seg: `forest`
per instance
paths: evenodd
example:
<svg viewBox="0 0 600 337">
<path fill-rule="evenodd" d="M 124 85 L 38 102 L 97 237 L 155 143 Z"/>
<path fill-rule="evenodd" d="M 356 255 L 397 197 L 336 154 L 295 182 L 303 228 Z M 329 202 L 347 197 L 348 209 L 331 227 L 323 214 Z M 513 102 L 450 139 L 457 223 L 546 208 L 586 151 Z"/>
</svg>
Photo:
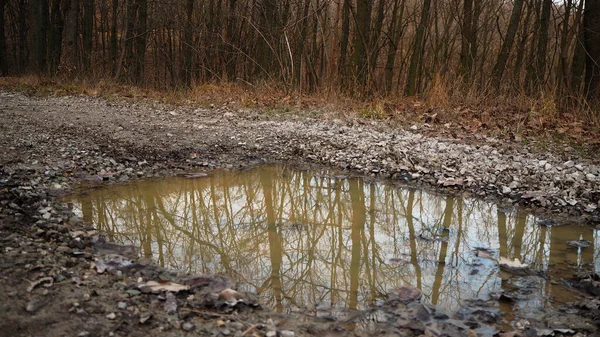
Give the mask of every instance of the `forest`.
<svg viewBox="0 0 600 337">
<path fill-rule="evenodd" d="M 205 83 L 237 83 L 253 86 L 269 85 L 287 92 L 305 94 L 327 92 L 341 93 L 361 98 L 396 96 L 406 97 L 436 94 L 441 89 L 451 97 L 485 97 L 518 95 L 536 99 L 550 97 L 562 111 L 587 109 L 597 116 L 594 108 L 599 100 L 600 74 L 600 1 L 593 0 L 316 0 L 0 0 L 0 74 L 11 76 L 32 74 L 57 77 L 62 79 L 85 78 L 98 79 L 109 78 L 118 82 L 160 89 L 184 89 Z"/>
</svg>

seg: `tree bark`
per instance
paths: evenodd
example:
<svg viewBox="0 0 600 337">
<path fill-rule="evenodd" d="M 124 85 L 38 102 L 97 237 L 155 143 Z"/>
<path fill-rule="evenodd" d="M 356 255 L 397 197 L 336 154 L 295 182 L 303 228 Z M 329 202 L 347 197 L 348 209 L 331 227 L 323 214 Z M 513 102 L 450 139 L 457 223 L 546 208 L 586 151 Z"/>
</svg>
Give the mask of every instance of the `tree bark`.
<svg viewBox="0 0 600 337">
<path fill-rule="evenodd" d="M 59 65 L 62 52 L 62 35 L 63 31 L 64 21 L 61 11 L 62 0 L 52 0 L 51 9 L 51 17 L 50 30 L 48 38 L 48 45 L 49 49 L 48 53 L 49 59 L 48 64 L 50 74 L 55 74 L 58 70 Z"/>
<path fill-rule="evenodd" d="M 380 0 L 378 4 L 376 20 L 374 24 L 373 31 L 370 38 L 370 52 L 369 50 L 370 58 L 370 68 L 369 72 L 370 76 L 374 76 L 381 47 L 380 44 L 380 37 L 382 32 L 383 24 L 385 16 L 384 10 L 386 1 Z"/>
<path fill-rule="evenodd" d="M 347 81 L 347 58 L 349 41 L 350 31 L 350 22 L 351 4 L 350 0 L 344 0 L 342 11 L 341 41 L 340 44 L 340 54 L 338 67 L 339 75 L 341 79 L 342 86 L 345 90 L 348 84 Z"/>
<path fill-rule="evenodd" d="M 93 48 L 93 32 L 95 16 L 95 7 L 94 0 L 84 0 L 83 5 L 84 11 L 82 29 L 83 27 L 82 33 L 83 59 L 83 71 L 88 75 L 91 67 L 91 60 Z"/>
<path fill-rule="evenodd" d="M 79 20 L 79 4 L 80 0 L 66 0 L 69 2 L 66 16 L 65 29 L 65 62 L 67 69 L 65 69 L 67 73 L 71 73 L 78 69 L 78 40 L 79 30 L 78 26 Z"/>
<path fill-rule="evenodd" d="M 585 3 L 584 18 L 583 22 L 584 32 L 584 46 L 586 51 L 585 72 L 585 96 L 588 102 L 598 102 L 598 93 L 600 86 L 600 1 L 594 0 L 587 0 Z"/>
<path fill-rule="evenodd" d="M 464 0 L 463 7 L 463 20 L 461 30 L 461 42 L 460 63 L 461 65 L 460 70 L 463 75 L 468 78 L 471 74 L 472 68 L 474 62 L 474 58 L 472 54 L 472 50 L 471 46 L 473 43 L 474 38 L 473 21 L 473 0 Z"/>
<path fill-rule="evenodd" d="M 583 7 L 584 1 L 581 0 L 576 14 L 575 25 L 577 28 L 575 38 L 575 46 L 571 63 L 569 87 L 571 94 L 577 94 L 582 92 L 581 88 L 584 81 L 585 63 L 584 31 L 583 22 L 581 18 L 583 14 Z"/>
<path fill-rule="evenodd" d="M 193 74 L 194 74 L 193 63 L 193 20 L 194 4 L 195 0 L 186 0 L 186 14 L 184 26 L 184 32 L 182 54 L 182 67 L 180 72 L 180 76 L 182 83 L 185 87 L 191 87 Z"/>
<path fill-rule="evenodd" d="M 358 0 L 355 16 L 355 22 L 356 30 L 353 39 L 353 45 L 354 51 L 352 55 L 352 71 L 356 87 L 367 84 L 369 76 L 368 72 L 369 58 L 368 52 L 371 24 L 371 0 Z"/>
<path fill-rule="evenodd" d="M 112 75 L 116 77 L 118 62 L 118 12 L 119 0 L 112 0 L 111 17 L 111 26 L 110 31 L 111 29 L 109 48 L 109 53 L 110 59 L 112 66 Z"/>
<path fill-rule="evenodd" d="M 405 0 L 402 0 L 400 5 L 399 0 L 395 0 L 392 12 L 392 17 L 389 30 L 391 39 L 387 57 L 385 70 L 386 72 L 385 76 L 386 80 L 385 89 L 387 93 L 391 93 L 393 84 L 395 61 L 399 43 L 403 33 L 402 21 L 405 7 Z"/>
<path fill-rule="evenodd" d="M 408 96 L 414 96 L 418 91 L 416 84 L 418 79 L 421 66 L 422 60 L 424 54 L 425 38 L 426 29 L 429 24 L 429 20 L 431 4 L 431 0 L 424 0 L 419 24 L 416 30 L 413 48 L 413 53 L 410 60 L 409 70 L 405 90 L 405 94 Z"/>
<path fill-rule="evenodd" d="M 31 38 L 33 53 L 33 57 L 35 69 L 38 73 L 45 73 L 47 69 L 47 33 L 49 26 L 49 5 L 48 0 L 37 0 L 30 4 L 31 8 L 31 28 L 32 40 Z"/>
<path fill-rule="evenodd" d="M 511 51 L 518 28 L 521 17 L 522 10 L 523 6 L 523 0 L 515 0 L 513 9 L 511 12 L 510 20 L 502 46 L 495 65 L 493 71 L 493 76 L 497 83 L 499 84 L 505 69 L 508 58 Z"/>
<path fill-rule="evenodd" d="M 568 78 L 569 73 L 568 68 L 568 55 L 570 47 L 569 34 L 570 29 L 569 24 L 570 19 L 571 11 L 573 4 L 572 0 L 564 0 L 564 4 L 565 10 L 561 26 L 560 49 L 560 55 L 558 67 L 557 77 L 557 81 L 559 85 L 559 89 L 564 92 L 568 90 L 566 86 L 569 83 Z"/>
<path fill-rule="evenodd" d="M 5 0 L 0 0 L 0 76 L 6 76 L 8 71 L 7 64 L 7 58 L 6 47 L 4 27 L 5 27 Z"/>
<path fill-rule="evenodd" d="M 535 69 L 532 77 L 533 81 L 532 85 L 529 89 L 531 93 L 539 90 L 544 83 L 546 76 L 546 65 L 548 38 L 549 33 L 550 13 L 552 4 L 552 0 L 543 0 L 540 21 L 539 33 L 536 56 Z"/>
</svg>

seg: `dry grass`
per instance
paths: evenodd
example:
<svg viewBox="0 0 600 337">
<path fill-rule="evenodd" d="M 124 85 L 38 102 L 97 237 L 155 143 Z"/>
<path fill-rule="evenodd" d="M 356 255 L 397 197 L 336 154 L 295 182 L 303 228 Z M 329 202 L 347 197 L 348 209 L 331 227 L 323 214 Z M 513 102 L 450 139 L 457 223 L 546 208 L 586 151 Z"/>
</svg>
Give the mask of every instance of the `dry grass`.
<svg viewBox="0 0 600 337">
<path fill-rule="evenodd" d="M 497 95 L 492 90 L 473 87 L 467 88 L 459 80 L 451 81 L 436 74 L 426 93 L 420 98 L 409 98 L 391 95 L 363 100 L 330 90 L 310 95 L 300 94 L 278 89 L 276 84 L 270 83 L 254 86 L 248 84 L 212 83 L 198 85 L 188 90 L 177 90 L 167 91 L 121 84 L 108 79 L 88 80 L 66 80 L 58 78 L 46 78 L 35 76 L 7 77 L 0 78 L 0 87 L 4 90 L 15 90 L 31 95 L 84 95 L 131 101 L 145 99 L 178 106 L 225 106 L 235 109 L 251 109 L 271 115 L 299 115 L 325 119 L 340 118 L 360 118 L 385 121 L 395 125 L 428 124 L 431 131 L 449 132 L 456 136 L 478 133 L 515 140 L 530 139 L 567 142 L 586 148 L 600 148 L 600 117 L 596 111 L 578 101 L 564 108 L 559 102 L 558 94 L 554 91 L 544 92 L 536 99 L 523 95 Z"/>
</svg>

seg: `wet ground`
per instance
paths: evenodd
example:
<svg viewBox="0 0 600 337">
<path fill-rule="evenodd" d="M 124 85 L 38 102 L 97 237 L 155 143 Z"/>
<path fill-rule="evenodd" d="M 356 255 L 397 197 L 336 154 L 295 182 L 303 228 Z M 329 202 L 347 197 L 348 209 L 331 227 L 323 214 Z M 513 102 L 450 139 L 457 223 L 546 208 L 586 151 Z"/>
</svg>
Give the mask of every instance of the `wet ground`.
<svg viewBox="0 0 600 337">
<path fill-rule="evenodd" d="M 556 144 L 562 151 L 533 152 L 528 146 L 479 136 L 451 138 L 441 135 L 423 135 L 419 126 L 406 131 L 380 121 L 348 119 L 338 115 L 270 116 L 254 111 L 233 111 L 227 108 L 179 108 L 151 102 L 110 101 L 87 97 L 33 97 L 0 92 L 0 310 L 0 336 L 178 336 L 182 335 L 241 336 L 431 336 L 596 335 L 600 318 L 600 280 L 595 271 L 597 243 L 594 227 L 599 221 L 600 172 L 597 158 L 582 158 L 566 144 Z M 262 163 L 279 163 L 311 171 L 292 171 L 274 165 L 263 172 L 248 170 Z M 83 186 L 89 187 L 87 199 L 58 200 Z M 109 236 L 105 241 L 97 228 Z"/>
</svg>

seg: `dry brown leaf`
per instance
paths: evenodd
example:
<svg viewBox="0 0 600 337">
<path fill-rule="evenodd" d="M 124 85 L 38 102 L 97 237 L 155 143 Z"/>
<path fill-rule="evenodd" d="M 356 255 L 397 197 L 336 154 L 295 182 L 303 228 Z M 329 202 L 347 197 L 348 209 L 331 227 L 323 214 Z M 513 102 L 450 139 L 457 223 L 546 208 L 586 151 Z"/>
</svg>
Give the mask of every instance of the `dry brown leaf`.
<svg viewBox="0 0 600 337">
<path fill-rule="evenodd" d="M 139 290 L 144 290 L 152 292 L 158 292 L 162 291 L 177 292 L 191 289 L 188 285 L 183 285 L 168 281 L 149 281 L 138 285 Z"/>
</svg>

